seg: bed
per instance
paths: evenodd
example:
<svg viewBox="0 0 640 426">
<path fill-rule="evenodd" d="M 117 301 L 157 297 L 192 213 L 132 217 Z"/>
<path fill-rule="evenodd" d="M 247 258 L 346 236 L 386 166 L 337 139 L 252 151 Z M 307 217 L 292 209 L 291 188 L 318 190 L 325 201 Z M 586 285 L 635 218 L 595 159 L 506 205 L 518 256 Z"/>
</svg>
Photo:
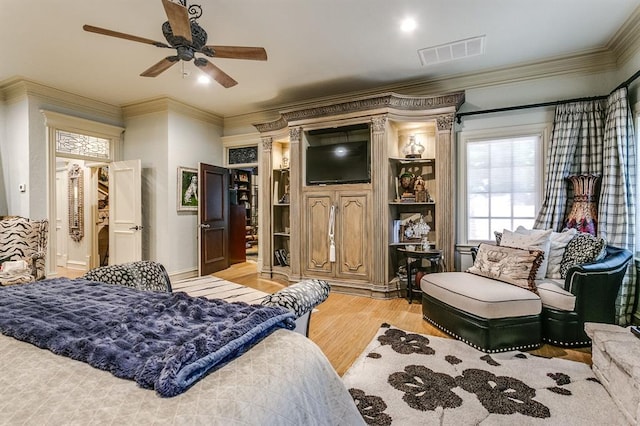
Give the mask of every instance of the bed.
<svg viewBox="0 0 640 426">
<path fill-rule="evenodd" d="M 135 381 L 119 378 L 109 372 L 5 335 L 0 335 L 0 424 L 135 424 L 294 425 L 356 425 L 364 423 L 351 397 L 333 368 L 317 346 L 303 335 L 279 327 L 241 355 L 202 377 L 183 392 L 173 397 L 161 397 L 156 391 L 142 388 Z M 48 282 L 53 286 L 55 280 L 45 280 L 38 283 L 26 284 L 21 287 L 35 291 Z"/>
</svg>

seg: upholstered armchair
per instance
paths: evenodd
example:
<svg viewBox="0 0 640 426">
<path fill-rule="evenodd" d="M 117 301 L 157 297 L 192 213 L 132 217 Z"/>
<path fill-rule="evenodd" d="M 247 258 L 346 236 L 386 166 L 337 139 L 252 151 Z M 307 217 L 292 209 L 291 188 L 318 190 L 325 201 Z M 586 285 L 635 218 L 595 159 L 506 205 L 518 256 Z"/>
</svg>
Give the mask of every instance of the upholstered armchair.
<svg viewBox="0 0 640 426">
<path fill-rule="evenodd" d="M 48 237 L 48 220 L 31 220 L 27 218 L 14 216 L 3 218 L 0 222 L 0 260 L 3 264 L 3 268 L 0 272 L 0 285 L 21 284 L 45 278 L 45 262 Z"/>
<path fill-rule="evenodd" d="M 591 342 L 584 329 L 585 322 L 616 324 L 615 303 L 622 281 L 626 273 L 628 264 L 632 257 L 631 251 L 607 245 L 605 259 L 596 262 L 573 266 L 568 271 L 564 283 L 564 290 L 568 297 L 575 297 L 575 306 L 571 309 L 562 309 L 549 306 L 544 303 L 541 315 L 543 340 L 557 346 L 571 347 L 588 346 Z"/>
</svg>

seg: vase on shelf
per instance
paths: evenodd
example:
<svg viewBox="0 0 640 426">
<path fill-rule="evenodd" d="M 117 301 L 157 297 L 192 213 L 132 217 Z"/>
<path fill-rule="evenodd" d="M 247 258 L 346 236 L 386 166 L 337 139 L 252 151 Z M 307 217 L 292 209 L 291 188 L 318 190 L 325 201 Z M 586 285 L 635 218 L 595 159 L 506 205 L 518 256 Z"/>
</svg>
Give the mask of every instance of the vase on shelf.
<svg viewBox="0 0 640 426">
<path fill-rule="evenodd" d="M 595 236 L 597 232 L 597 186 L 600 176 L 591 174 L 575 175 L 566 178 L 571 182 L 574 194 L 573 203 L 570 211 L 565 222 L 565 228 L 575 228 L 580 232 L 589 233 Z"/>
<path fill-rule="evenodd" d="M 421 158 L 423 151 L 424 153 L 425 147 L 416 139 L 415 135 L 410 135 L 408 143 L 404 146 L 403 153 L 405 154 L 405 158 Z"/>
</svg>

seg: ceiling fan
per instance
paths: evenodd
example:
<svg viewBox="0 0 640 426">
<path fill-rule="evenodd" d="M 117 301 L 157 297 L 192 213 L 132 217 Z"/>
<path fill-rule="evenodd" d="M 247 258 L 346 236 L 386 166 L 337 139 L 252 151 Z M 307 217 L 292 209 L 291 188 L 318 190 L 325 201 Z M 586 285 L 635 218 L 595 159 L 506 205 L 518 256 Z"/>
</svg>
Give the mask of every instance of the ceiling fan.
<svg viewBox="0 0 640 426">
<path fill-rule="evenodd" d="M 155 77 L 181 60 L 186 61 L 194 60 L 194 64 L 227 89 L 237 84 L 235 80 L 204 57 L 194 57 L 197 52 L 209 57 L 220 58 L 258 60 L 267 61 L 267 55 L 265 49 L 261 47 L 229 46 L 206 45 L 207 33 L 196 21 L 202 14 L 202 9 L 200 5 L 193 5 L 187 6 L 187 0 L 178 0 L 180 4 L 170 0 L 161 0 L 169 21 L 162 23 L 162 31 L 168 44 L 141 37 L 89 25 L 82 26 L 85 31 L 153 45 L 157 47 L 176 49 L 176 55 L 166 57 L 140 74 L 145 77 Z"/>
</svg>

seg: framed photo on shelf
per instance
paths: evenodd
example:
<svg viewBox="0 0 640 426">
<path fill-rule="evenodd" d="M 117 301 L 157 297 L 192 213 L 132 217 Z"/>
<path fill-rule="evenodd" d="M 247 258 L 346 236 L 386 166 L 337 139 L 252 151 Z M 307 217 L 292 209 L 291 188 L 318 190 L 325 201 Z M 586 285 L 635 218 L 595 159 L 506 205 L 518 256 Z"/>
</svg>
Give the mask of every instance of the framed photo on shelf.
<svg viewBox="0 0 640 426">
<path fill-rule="evenodd" d="M 421 214 L 416 212 L 414 213 L 400 213 L 400 242 L 418 242 L 422 239 L 420 237 L 416 237 L 414 233 L 414 225 L 420 221 Z"/>
<path fill-rule="evenodd" d="M 198 170 L 194 168 L 178 167 L 177 174 L 177 211 L 198 211 Z"/>
</svg>

